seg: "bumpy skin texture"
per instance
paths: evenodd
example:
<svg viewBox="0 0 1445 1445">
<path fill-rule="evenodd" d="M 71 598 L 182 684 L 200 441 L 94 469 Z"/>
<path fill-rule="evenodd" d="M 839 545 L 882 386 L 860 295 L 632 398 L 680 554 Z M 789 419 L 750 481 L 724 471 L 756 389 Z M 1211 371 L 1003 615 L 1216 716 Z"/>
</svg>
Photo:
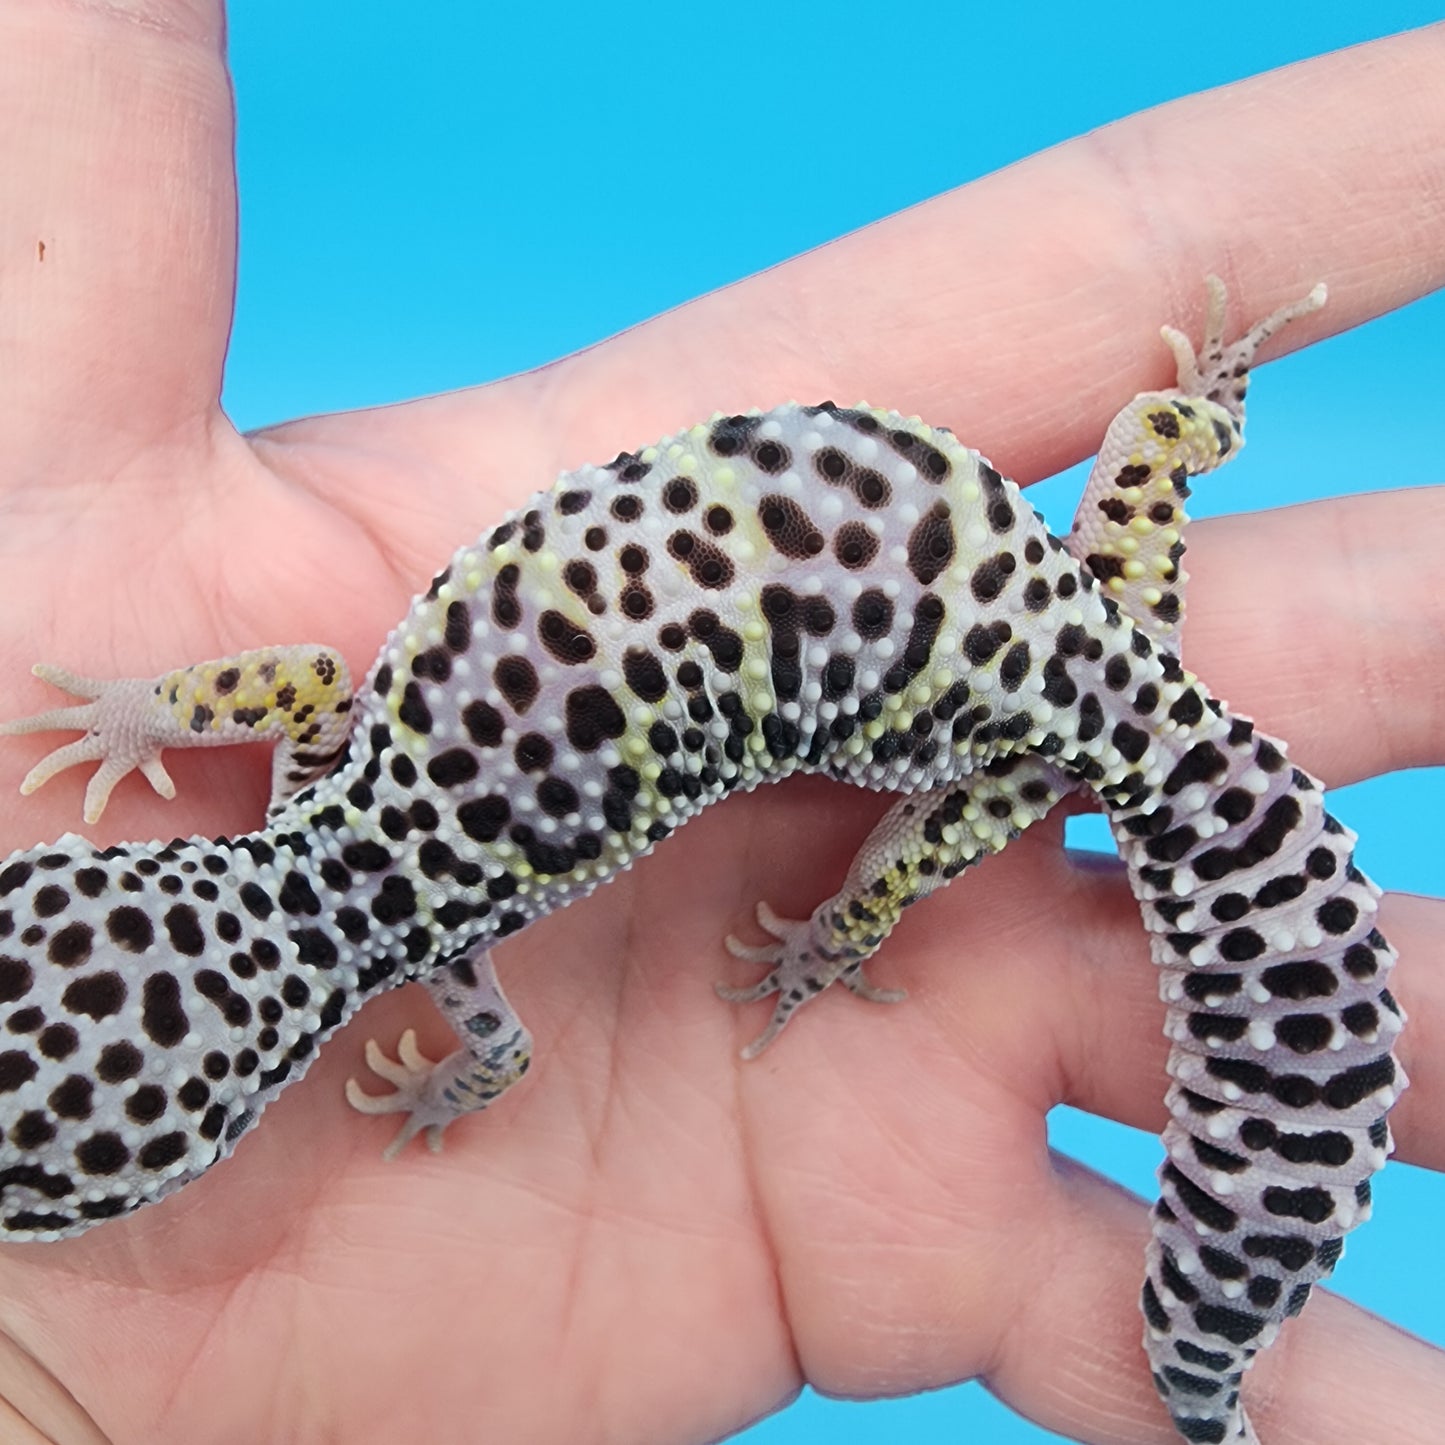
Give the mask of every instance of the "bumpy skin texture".
<svg viewBox="0 0 1445 1445">
<path fill-rule="evenodd" d="M 0 1228 L 7 1239 L 57 1239 L 166 1195 L 223 1157 L 322 1041 L 376 991 L 422 976 L 467 1044 L 434 1069 L 404 1039 L 399 1063 L 370 1056 L 396 1095 L 357 1106 L 409 1115 L 401 1141 L 490 1101 L 527 1069 L 531 1041 L 496 986 L 487 947 L 597 886 L 718 797 L 805 769 L 905 795 L 863 847 L 840 893 L 802 923 L 760 915 L 777 942 L 734 950 L 769 966 L 762 983 L 729 996 L 779 995 L 766 1043 L 800 1004 L 837 979 L 870 998 L 861 970 L 906 905 L 1005 844 L 1072 786 L 1093 789 L 1108 810 L 1154 943 L 1172 1038 L 1169 1147 L 1142 1305 L 1155 1380 L 1187 1440 L 1253 1440 L 1237 1396 L 1241 1371 L 1339 1257 L 1341 1236 L 1368 1212 L 1369 1178 L 1390 1149 L 1384 1115 L 1405 1083 L 1389 1052 L 1401 1019 L 1383 982 L 1393 955 L 1372 924 L 1377 892 L 1351 864 L 1352 836 L 1325 813 L 1317 784 L 1188 673 L 1170 649 L 1181 615 L 1180 531 L 1189 481 L 1240 446 L 1246 372 L 1256 346 L 1302 303 L 1224 348 L 1218 295 L 1200 367 L 1175 336 L 1184 390 L 1139 397 L 1113 424 L 1069 543 L 1051 536 L 1015 486 L 946 432 L 890 411 L 813 406 L 722 418 L 572 474 L 453 558 L 391 637 L 354 704 L 316 649 L 261 652 L 133 685 L 117 728 L 130 738 L 136 706 L 158 709 L 157 739 L 230 740 L 238 695 L 287 736 L 270 825 L 248 837 L 97 849 L 73 834 L 0 865 Z M 318 781 L 317 711 L 352 723 L 339 763 Z M 321 689 L 305 703 L 276 667 Z"/>
</svg>

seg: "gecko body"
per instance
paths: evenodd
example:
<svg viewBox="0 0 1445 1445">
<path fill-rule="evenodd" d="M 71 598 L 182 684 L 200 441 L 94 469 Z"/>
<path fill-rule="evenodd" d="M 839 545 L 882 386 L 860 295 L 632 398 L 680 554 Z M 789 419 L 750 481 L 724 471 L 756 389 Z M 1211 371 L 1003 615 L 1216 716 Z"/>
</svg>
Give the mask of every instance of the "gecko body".
<svg viewBox="0 0 1445 1445">
<path fill-rule="evenodd" d="M 1384 982 L 1394 955 L 1373 925 L 1378 892 L 1351 863 L 1353 836 L 1324 811 L 1319 785 L 1179 663 L 1184 507 L 1190 480 L 1238 450 L 1249 362 L 1272 330 L 1323 299 L 1321 290 L 1225 347 L 1218 287 L 1201 358 L 1174 332 L 1180 387 L 1138 398 L 1111 425 L 1070 538 L 1053 538 L 1016 487 L 946 431 L 886 410 L 808 405 L 718 418 L 601 466 L 575 470 L 455 556 L 414 604 L 354 696 L 341 659 L 322 647 L 268 648 L 139 683 L 99 684 L 51 670 L 44 674 L 88 700 L 9 728 L 78 727 L 84 736 L 33 770 L 27 788 L 76 761 L 99 760 L 86 817 L 132 766 L 166 792 L 162 747 L 280 737 L 266 827 L 245 837 L 98 848 L 74 834 L 0 864 L 0 1238 L 57 1239 L 165 1196 L 225 1156 L 324 1040 L 376 992 L 419 977 L 456 1027 L 464 1047 L 433 1067 L 404 1035 L 398 1060 L 367 1050 L 393 1095 L 348 1091 L 358 1108 L 407 1116 L 394 1148 L 492 1100 L 528 1068 L 532 1041 L 496 984 L 488 949 L 626 868 L 710 802 L 803 769 L 903 795 L 867 840 L 840 891 L 803 922 L 758 913 L 773 942 L 729 947 L 767 968 L 761 983 L 724 996 L 776 999 L 764 1046 L 800 1005 L 834 981 L 881 999 L 862 971 L 906 906 L 1006 844 L 1072 788 L 1091 789 L 1107 809 L 1152 941 L 1171 1040 L 1168 1149 L 1142 1301 L 1153 1377 L 1186 1440 L 1252 1441 L 1238 1395 L 1242 1371 L 1338 1258 L 1341 1236 L 1369 1213 L 1369 1178 L 1391 1147 L 1384 1115 L 1405 1083 L 1390 1048 L 1402 1020 Z"/>
</svg>

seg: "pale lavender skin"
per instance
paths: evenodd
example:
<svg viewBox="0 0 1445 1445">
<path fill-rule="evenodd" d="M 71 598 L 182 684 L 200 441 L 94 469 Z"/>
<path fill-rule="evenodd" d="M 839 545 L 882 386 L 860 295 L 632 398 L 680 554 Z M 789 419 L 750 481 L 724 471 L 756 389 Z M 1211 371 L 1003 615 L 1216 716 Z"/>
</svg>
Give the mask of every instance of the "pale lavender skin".
<svg viewBox="0 0 1445 1445">
<path fill-rule="evenodd" d="M 396 1063 L 371 1046 L 369 1062 L 396 1090 L 380 1100 L 351 1088 L 358 1108 L 408 1116 L 394 1148 L 492 1100 L 527 1069 L 532 1042 L 495 983 L 488 947 L 603 883 L 715 798 L 802 770 L 905 794 L 866 843 L 839 894 L 799 924 L 760 914 L 776 943 L 733 950 L 769 968 L 761 984 L 731 997 L 778 996 L 769 1040 L 800 1004 L 836 979 L 872 998 L 861 971 L 905 906 L 1005 844 L 1071 788 L 1091 788 L 1108 811 L 1149 931 L 1168 1013 L 1171 1124 L 1143 1303 L 1153 1376 L 1185 1439 L 1253 1441 L 1237 1392 L 1242 1372 L 1338 1257 L 1342 1235 L 1369 1214 L 1369 1179 L 1391 1149 L 1384 1116 L 1406 1082 L 1390 1051 L 1402 1019 L 1384 984 L 1394 955 L 1373 925 L 1378 892 L 1351 864 L 1353 836 L 1326 814 L 1317 782 L 1288 764 L 1282 747 L 1220 704 L 1176 661 L 1186 480 L 1219 465 L 1241 445 L 1245 370 L 1269 332 L 1322 299 L 1320 291 L 1225 348 L 1218 294 L 1200 359 L 1172 332 L 1181 387 L 1135 399 L 1111 426 L 1070 538 L 1052 539 L 1019 490 L 946 432 L 888 411 L 797 406 L 714 420 L 608 464 L 570 473 L 454 558 L 389 639 L 354 700 L 342 672 L 305 707 L 289 695 L 271 819 L 249 837 L 98 849 L 73 834 L 0 864 L 0 1229 L 9 1240 L 61 1238 L 165 1196 L 219 1160 L 370 994 L 421 977 L 458 1030 L 464 1046 L 434 1069 L 405 1037 Z M 261 724 L 227 699 L 267 667 L 265 701 L 289 678 L 327 674 L 325 649 L 267 649 L 185 673 L 179 699 L 126 683 L 80 727 L 125 732 L 124 767 L 158 765 L 160 747 L 229 740 Z M 317 755 L 315 708 L 352 722 L 339 728 Z M 194 680 L 201 714 L 183 708 Z"/>
</svg>

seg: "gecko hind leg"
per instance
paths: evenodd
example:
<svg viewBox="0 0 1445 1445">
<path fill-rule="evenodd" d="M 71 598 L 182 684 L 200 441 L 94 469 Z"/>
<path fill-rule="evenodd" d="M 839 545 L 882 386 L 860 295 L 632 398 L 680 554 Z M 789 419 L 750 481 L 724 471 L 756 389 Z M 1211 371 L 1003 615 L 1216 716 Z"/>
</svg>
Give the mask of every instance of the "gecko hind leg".
<svg viewBox="0 0 1445 1445">
<path fill-rule="evenodd" d="M 1324 304 L 1323 284 L 1257 323 L 1235 342 L 1225 343 L 1225 290 L 1218 278 L 1210 276 L 1204 339 L 1197 354 L 1186 334 L 1168 325 L 1161 332 L 1175 359 L 1177 386 L 1165 391 L 1143 393 L 1129 402 L 1109 425 L 1084 490 L 1066 546 L 1109 595 L 1155 642 L 1175 647 L 1184 612 L 1186 503 L 1193 481 L 1237 456 L 1244 442 L 1245 401 L 1252 367 L 1259 347 L 1284 326 Z"/>
<path fill-rule="evenodd" d="M 1225 344 L 1226 288 L 1218 276 L 1210 275 L 1206 279 L 1208 301 L 1203 344 L 1197 354 L 1187 335 L 1173 326 L 1161 326 L 1161 334 L 1176 360 L 1179 391 L 1185 395 L 1201 397 L 1219 405 L 1242 422 L 1248 375 L 1261 345 L 1288 324 L 1324 306 L 1328 289 L 1322 281 L 1304 296 L 1282 306 L 1258 322 L 1233 343 Z"/>
<path fill-rule="evenodd" d="M 864 977 L 863 966 L 877 952 L 905 908 L 991 853 L 999 851 L 1026 827 L 1043 816 L 1072 784 L 1042 758 L 1025 756 L 1008 761 L 997 773 L 974 773 L 924 794 L 900 799 L 875 826 L 854 859 L 842 888 L 805 920 L 781 919 L 764 902 L 757 905 L 758 922 L 775 941 L 758 947 L 727 937 L 728 952 L 746 961 L 769 966 L 769 971 L 757 984 L 742 988 L 714 985 L 721 998 L 742 1004 L 777 995 L 772 1017 L 765 1031 L 742 1051 L 743 1059 L 753 1059 L 779 1035 L 797 1009 L 838 981 L 858 997 L 875 1002 L 897 1002 L 903 991 L 877 988 Z"/>
<path fill-rule="evenodd" d="M 857 996 L 873 1002 L 894 1003 L 907 997 L 902 989 L 880 989 L 868 983 L 862 972 L 863 959 L 851 951 L 832 953 L 816 941 L 827 937 L 830 922 L 824 914 L 835 906 L 831 901 L 821 905 L 807 921 L 780 918 L 765 901 L 756 904 L 757 923 L 775 942 L 759 946 L 745 944 L 729 934 L 724 940 L 725 947 L 735 957 L 748 962 L 770 965 L 770 970 L 756 985 L 735 988 L 721 983 L 713 985 L 720 998 L 733 1003 L 753 1002 L 777 994 L 777 1002 L 768 1027 L 741 1052 L 744 1059 L 755 1058 L 778 1036 L 797 1007 L 839 980 Z"/>
<path fill-rule="evenodd" d="M 422 979 L 435 1004 L 457 1033 L 463 1046 L 435 1063 L 418 1050 L 414 1031 L 408 1028 L 399 1039 L 396 1060 L 390 1059 L 373 1039 L 366 1043 L 365 1057 L 371 1071 L 393 1086 L 393 1094 L 367 1095 L 354 1078 L 346 1082 L 346 1098 L 353 1108 L 365 1114 L 406 1114 L 402 1128 L 384 1151 L 385 1159 L 395 1158 L 415 1136 L 424 1132 L 429 1150 L 439 1153 L 445 1127 L 465 1114 L 485 1108 L 521 1078 L 529 1068 L 534 1040 L 501 990 L 488 950 L 482 949 L 453 959 Z"/>
</svg>

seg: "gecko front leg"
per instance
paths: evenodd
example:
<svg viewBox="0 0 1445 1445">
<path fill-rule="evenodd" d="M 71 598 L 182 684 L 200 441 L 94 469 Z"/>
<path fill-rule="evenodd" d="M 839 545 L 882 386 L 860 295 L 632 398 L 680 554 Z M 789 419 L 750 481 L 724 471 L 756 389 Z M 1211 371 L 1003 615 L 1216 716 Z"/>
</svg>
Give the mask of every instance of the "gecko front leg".
<svg viewBox="0 0 1445 1445">
<path fill-rule="evenodd" d="M 33 674 L 83 701 L 0 725 L 0 736 L 75 729 L 84 736 L 54 750 L 30 769 L 19 790 L 28 796 L 63 770 L 88 762 L 100 763 L 87 785 L 83 817 L 88 824 L 98 822 L 118 781 L 138 769 L 161 797 L 172 799 L 176 789 L 160 757 L 165 748 L 218 746 L 258 741 L 277 742 L 268 815 L 274 815 L 286 801 L 336 764 L 349 738 L 352 691 L 347 665 L 337 652 L 314 644 L 260 649 L 171 671 L 150 679 L 98 680 L 40 663 Z"/>
</svg>

